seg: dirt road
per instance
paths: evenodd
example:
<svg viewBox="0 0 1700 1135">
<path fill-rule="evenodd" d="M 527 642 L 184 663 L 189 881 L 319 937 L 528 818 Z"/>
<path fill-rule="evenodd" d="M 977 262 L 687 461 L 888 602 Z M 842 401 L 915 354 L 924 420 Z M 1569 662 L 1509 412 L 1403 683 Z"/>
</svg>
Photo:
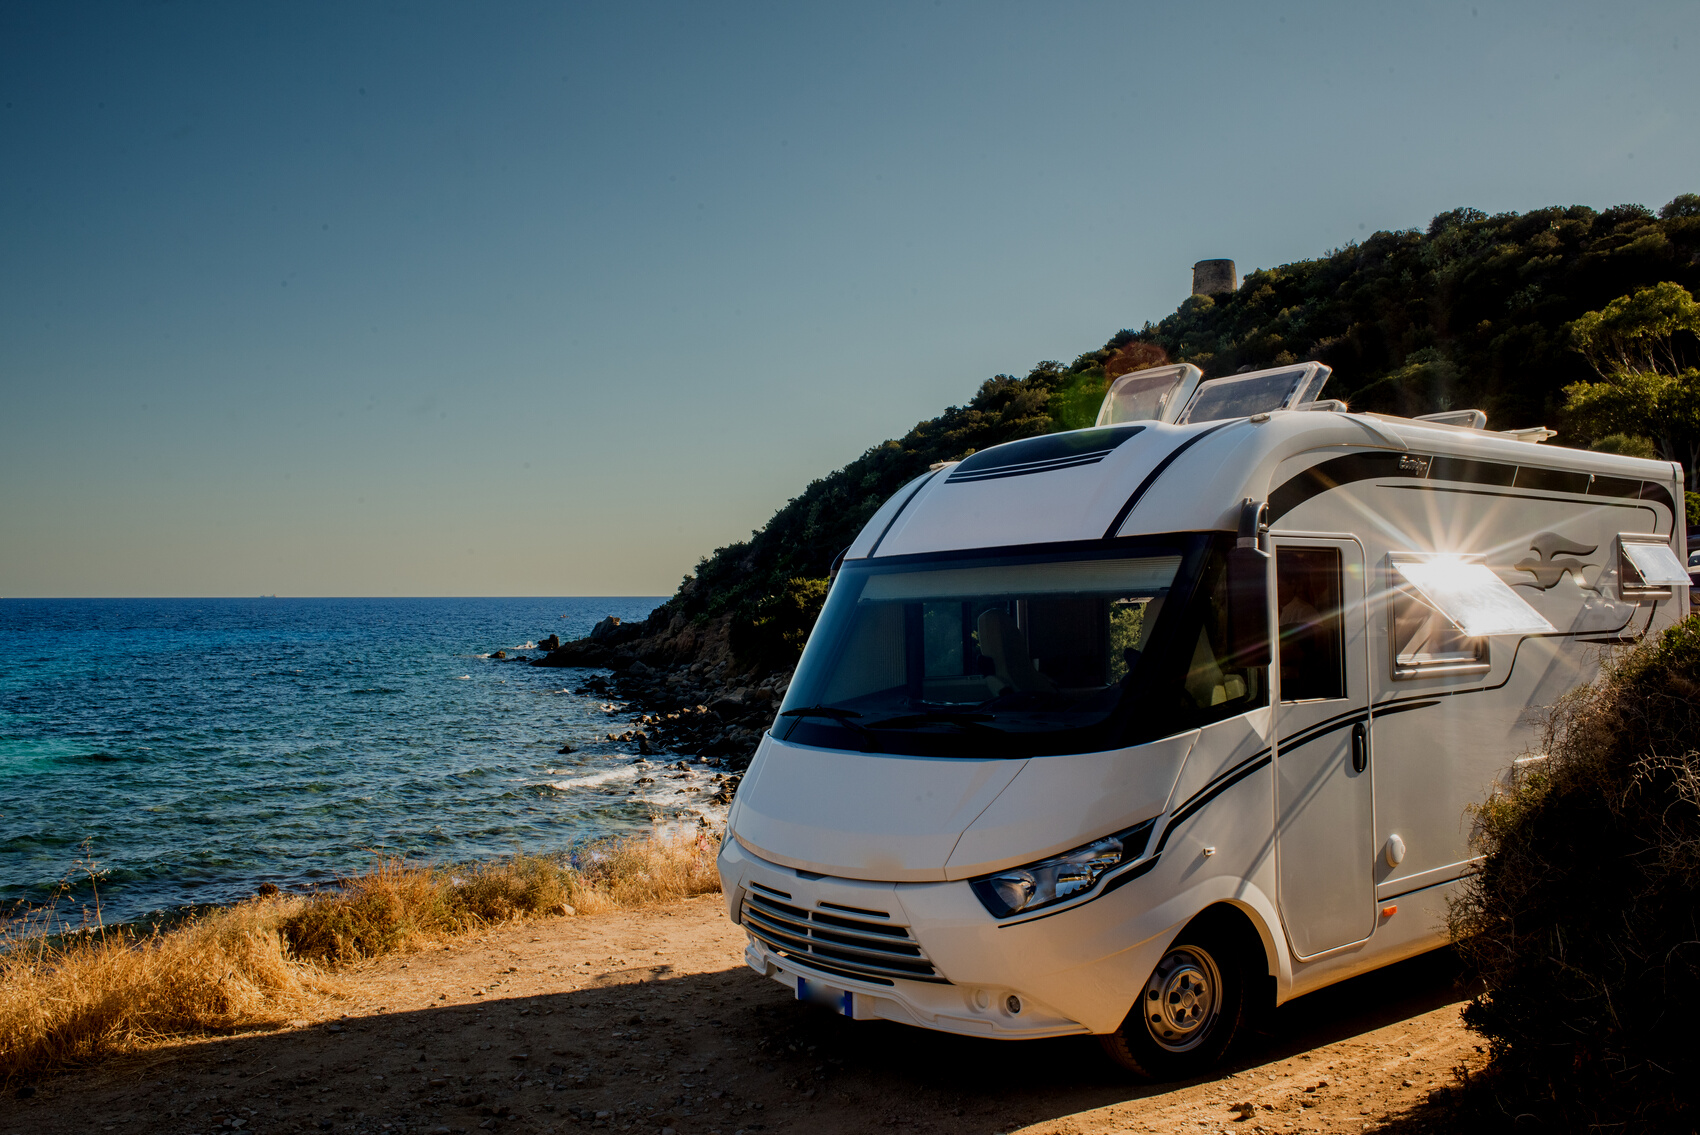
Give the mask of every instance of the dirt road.
<svg viewBox="0 0 1700 1135">
<path fill-rule="evenodd" d="M 1075 1135 L 1130 1131 L 1341 1132 L 1425 1124 L 1415 1109 L 1461 1065 L 1478 1066 L 1485 1060 L 1458 1021 L 1460 991 L 1446 956 L 1417 960 L 1299 1001 L 1278 1011 L 1218 1079 L 1179 1085 L 1150 1086 L 1125 1079 L 1086 1038 L 1016 1043 L 952 1037 L 880 1022 L 851 1022 L 792 999 L 786 990 L 741 966 L 742 932 L 728 923 L 718 895 L 651 910 L 514 925 L 418 953 L 384 959 L 349 974 L 353 999 L 280 1029 L 171 1045 L 44 1081 L 25 1099 L 0 1099 L 0 1133 L 199 1133 L 337 1132 L 403 1135 L 507 1130 L 527 1135 L 601 1128 L 686 1135 L 893 1131 Z"/>
</svg>

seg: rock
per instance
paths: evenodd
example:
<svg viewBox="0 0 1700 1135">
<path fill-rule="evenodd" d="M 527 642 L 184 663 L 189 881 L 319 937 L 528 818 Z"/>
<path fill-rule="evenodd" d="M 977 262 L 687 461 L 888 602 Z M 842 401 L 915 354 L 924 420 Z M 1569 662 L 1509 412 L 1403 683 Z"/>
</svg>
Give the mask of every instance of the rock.
<svg viewBox="0 0 1700 1135">
<path fill-rule="evenodd" d="M 256 894 L 262 898 L 271 898 L 277 896 L 280 892 L 279 887 L 273 883 L 267 882 L 261 884 L 257 889 Z"/>
<path fill-rule="evenodd" d="M 564 744 L 556 751 L 561 754 L 569 754 L 575 751 L 573 747 L 569 744 Z"/>
<path fill-rule="evenodd" d="M 551 908 L 551 912 L 560 916 L 572 916 L 576 915 L 576 908 L 566 903 L 560 903 Z"/>
<path fill-rule="evenodd" d="M 558 634 L 551 634 L 538 642 L 537 647 L 545 651 L 552 651 L 560 648 L 561 643 Z"/>
<path fill-rule="evenodd" d="M 593 642 L 604 643 L 609 643 L 617 637 L 621 622 L 619 617 L 610 615 L 595 624 L 589 636 Z"/>
<path fill-rule="evenodd" d="M 635 660 L 631 664 L 627 672 L 631 674 L 647 676 L 654 673 L 653 669 L 640 660 Z"/>
<path fill-rule="evenodd" d="M 497 660 L 506 659 L 507 655 L 505 650 L 496 650 L 491 656 L 492 658 Z"/>
</svg>

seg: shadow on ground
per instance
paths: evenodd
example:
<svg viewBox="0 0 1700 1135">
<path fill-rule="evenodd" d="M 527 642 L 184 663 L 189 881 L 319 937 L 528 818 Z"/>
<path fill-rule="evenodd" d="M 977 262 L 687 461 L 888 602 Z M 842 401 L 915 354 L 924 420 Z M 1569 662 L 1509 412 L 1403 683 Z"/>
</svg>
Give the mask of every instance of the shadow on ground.
<svg viewBox="0 0 1700 1135">
<path fill-rule="evenodd" d="M 852 1022 L 791 999 L 784 988 L 744 970 L 681 976 L 661 965 L 600 974 L 590 987 L 532 997 L 349 1017 L 335 1023 L 172 1046 L 89 1073 L 50 1079 L 29 1099 L 7 1104 L 0 1131 L 85 1131 L 123 1123 L 122 1131 L 220 1132 L 317 1131 L 389 1132 L 577 1130 L 585 1125 L 679 1132 L 864 1131 L 880 1128 L 987 1133 L 1169 1093 L 1185 1086 L 1135 1083 L 1108 1063 L 1090 1037 L 1014 1043 L 951 1036 L 880 1022 Z M 1467 996 L 1449 952 L 1416 959 L 1313 995 L 1274 1012 L 1239 1051 L 1232 1068 L 1256 1066 L 1409 1019 Z"/>
</svg>

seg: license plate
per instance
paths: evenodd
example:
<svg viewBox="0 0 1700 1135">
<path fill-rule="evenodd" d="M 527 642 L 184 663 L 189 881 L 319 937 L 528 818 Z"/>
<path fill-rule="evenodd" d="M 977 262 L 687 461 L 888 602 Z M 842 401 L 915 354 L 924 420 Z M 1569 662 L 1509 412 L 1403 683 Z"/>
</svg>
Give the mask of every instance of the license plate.
<svg viewBox="0 0 1700 1135">
<path fill-rule="evenodd" d="M 839 989 L 802 977 L 797 977 L 796 999 L 822 1005 L 848 1017 L 854 1017 L 854 992 Z"/>
</svg>

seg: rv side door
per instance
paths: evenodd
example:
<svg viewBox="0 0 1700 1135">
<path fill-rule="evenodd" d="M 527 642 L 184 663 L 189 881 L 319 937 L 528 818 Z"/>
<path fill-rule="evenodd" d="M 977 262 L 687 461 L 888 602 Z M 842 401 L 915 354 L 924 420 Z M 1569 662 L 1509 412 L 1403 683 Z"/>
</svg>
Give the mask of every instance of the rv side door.
<svg viewBox="0 0 1700 1135">
<path fill-rule="evenodd" d="M 1368 939 L 1374 927 L 1373 766 L 1369 721 L 1368 641 L 1364 552 L 1354 537 L 1274 536 L 1274 600 L 1278 629 L 1274 684 L 1275 694 L 1278 889 L 1283 923 L 1295 956 L 1306 958 Z"/>
</svg>

